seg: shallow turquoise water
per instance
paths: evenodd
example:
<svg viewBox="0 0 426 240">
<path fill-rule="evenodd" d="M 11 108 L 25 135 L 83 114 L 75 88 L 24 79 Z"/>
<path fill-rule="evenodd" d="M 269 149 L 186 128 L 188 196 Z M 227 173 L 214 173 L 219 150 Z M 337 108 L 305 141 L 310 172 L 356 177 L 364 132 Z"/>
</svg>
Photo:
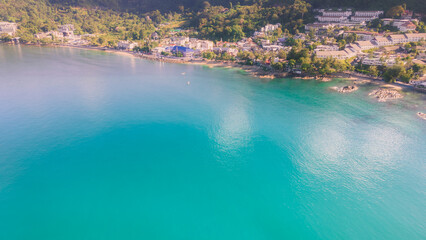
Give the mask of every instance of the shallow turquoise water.
<svg viewBox="0 0 426 240">
<path fill-rule="evenodd" d="M 340 81 L 325 83 L 313 81 L 285 79 L 266 82 L 251 78 L 236 70 L 158 63 L 112 54 L 74 49 L 0 46 L 0 239 L 40 239 L 44 240 L 73 239 L 426 239 L 426 178 L 425 170 L 426 122 L 416 117 L 416 111 L 426 111 L 425 96 L 407 93 L 404 100 L 392 103 L 378 103 L 367 96 L 372 87 L 364 87 L 355 93 L 343 95 L 329 91 L 328 87 L 345 84 Z"/>
</svg>

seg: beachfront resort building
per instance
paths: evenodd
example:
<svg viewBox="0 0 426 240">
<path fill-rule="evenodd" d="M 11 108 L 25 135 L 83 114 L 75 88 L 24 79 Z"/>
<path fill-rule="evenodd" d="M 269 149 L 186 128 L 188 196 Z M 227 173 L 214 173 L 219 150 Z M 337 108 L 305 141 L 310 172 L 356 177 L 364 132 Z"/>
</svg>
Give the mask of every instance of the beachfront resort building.
<svg viewBox="0 0 426 240">
<path fill-rule="evenodd" d="M 347 36 L 352 34 L 356 34 L 357 38 L 357 40 L 364 41 L 369 41 L 373 39 L 374 37 L 380 35 L 376 32 L 360 31 L 346 31 L 343 33 L 343 37 L 347 37 Z"/>
<path fill-rule="evenodd" d="M 385 18 L 383 19 L 382 20 L 384 25 L 390 25 L 398 28 L 398 30 L 403 32 L 412 31 L 416 30 L 416 26 L 411 20 L 407 19 L 399 19 Z"/>
<path fill-rule="evenodd" d="M 352 15 L 352 11 L 323 11 L 322 14 L 322 16 L 339 17 L 346 17 L 346 18 Z"/>
<path fill-rule="evenodd" d="M 347 22 L 348 18 L 344 16 L 317 16 L 318 21 L 321 22 L 334 22 L 338 23 Z"/>
<path fill-rule="evenodd" d="M 378 46 L 376 46 L 370 41 L 356 41 L 355 44 L 362 50 L 360 51 L 364 50 L 368 50 L 376 47 Z"/>
<path fill-rule="evenodd" d="M 213 49 L 213 50 L 216 54 L 221 53 L 226 53 L 232 56 L 237 56 L 238 52 L 238 49 L 229 47 L 216 47 L 214 48 Z"/>
<path fill-rule="evenodd" d="M 184 56 L 182 57 L 193 57 L 193 56 L 195 52 L 193 49 L 182 46 L 173 46 L 165 48 L 166 52 L 170 52 L 174 54 L 180 53 Z"/>
<path fill-rule="evenodd" d="M 261 28 L 260 31 L 255 31 L 253 35 L 255 37 L 261 37 L 266 35 L 270 32 L 272 32 L 280 28 L 281 26 L 281 24 L 279 23 L 275 24 L 268 24 Z"/>
<path fill-rule="evenodd" d="M 392 34 L 391 36 L 390 34 L 388 38 L 392 43 L 393 44 L 407 43 L 408 41 L 408 40 L 404 34 Z"/>
<path fill-rule="evenodd" d="M 126 50 L 132 50 L 139 45 L 138 44 L 138 43 L 133 42 L 129 41 L 119 41 L 117 45 L 119 49 Z"/>
<path fill-rule="evenodd" d="M 0 22 L 0 35 L 5 34 L 11 36 L 12 36 L 16 33 L 17 29 L 17 25 L 16 23 L 6 22 Z"/>
<path fill-rule="evenodd" d="M 58 32 L 62 33 L 63 37 L 70 37 L 70 38 L 74 37 L 74 25 L 70 24 L 66 24 L 64 25 L 60 25 L 58 29 Z"/>
<path fill-rule="evenodd" d="M 305 30 L 308 31 L 313 31 L 318 32 L 316 31 L 325 30 L 323 31 L 330 29 L 334 27 L 334 24 L 328 23 L 310 23 L 305 25 Z"/>
<path fill-rule="evenodd" d="M 407 36 L 406 37 L 409 43 L 410 42 L 417 42 L 422 40 L 426 40 L 426 33 L 407 33 L 403 35 Z"/>
<path fill-rule="evenodd" d="M 315 49 L 316 53 L 318 51 L 337 51 L 339 50 L 339 46 L 337 45 L 318 45 Z"/>
<path fill-rule="evenodd" d="M 333 58 L 337 59 L 342 60 L 346 59 L 350 57 L 347 51 L 341 50 L 339 51 L 317 51 L 316 53 L 316 57 L 319 58 L 323 59 L 328 58 Z"/>
<path fill-rule="evenodd" d="M 387 46 L 392 45 L 392 42 L 386 37 L 378 36 L 376 37 L 371 41 L 376 45 L 379 46 Z"/>
<path fill-rule="evenodd" d="M 195 49 L 201 51 L 201 52 L 206 51 L 213 50 L 214 45 L 213 41 L 205 40 L 201 40 L 194 38 L 190 38 L 188 42 L 187 43 L 182 46 L 184 46 L 188 48 Z"/>
<path fill-rule="evenodd" d="M 417 28 L 415 24 L 411 22 L 407 22 L 405 23 L 404 23 L 399 26 L 399 30 L 403 32 L 413 31 L 417 29 L 415 28 Z"/>
</svg>

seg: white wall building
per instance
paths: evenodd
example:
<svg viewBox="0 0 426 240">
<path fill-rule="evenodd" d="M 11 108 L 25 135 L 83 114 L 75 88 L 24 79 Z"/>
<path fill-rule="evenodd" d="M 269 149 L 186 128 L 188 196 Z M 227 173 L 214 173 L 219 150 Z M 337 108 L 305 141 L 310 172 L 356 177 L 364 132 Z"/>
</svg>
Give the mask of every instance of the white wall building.
<svg viewBox="0 0 426 240">
<path fill-rule="evenodd" d="M 388 37 L 389 39 L 392 43 L 393 44 L 397 44 L 404 43 L 408 42 L 408 40 L 404 34 L 393 34 Z"/>
<path fill-rule="evenodd" d="M 17 25 L 16 23 L 6 22 L 0 22 L 0 34 L 6 34 L 10 36 L 14 35 L 16 33 L 17 29 Z"/>
<path fill-rule="evenodd" d="M 382 14 L 385 12 L 381 11 L 355 11 L 355 16 L 368 17 L 373 17 L 377 18 Z"/>
<path fill-rule="evenodd" d="M 323 11 L 323 16 L 340 17 L 347 17 L 353 14 L 352 13 L 351 11 Z"/>
<path fill-rule="evenodd" d="M 338 22 L 340 23 L 345 22 L 349 19 L 345 16 L 317 16 L 318 21 L 321 22 Z"/>
<path fill-rule="evenodd" d="M 417 42 L 422 40 L 426 40 L 426 33 L 406 33 L 405 35 L 409 43 L 410 42 Z"/>
<path fill-rule="evenodd" d="M 126 41 L 119 41 L 118 44 L 118 48 L 120 49 L 127 50 L 131 50 L 136 47 L 138 46 L 138 44 L 134 42 Z"/>
<path fill-rule="evenodd" d="M 320 51 L 316 52 L 316 56 L 319 58 L 323 58 L 321 59 L 332 57 L 330 58 L 335 58 L 341 60 L 342 60 L 346 59 L 350 57 L 346 51 L 340 50 L 342 51 Z"/>
<path fill-rule="evenodd" d="M 362 64 L 366 65 L 379 66 L 383 65 L 383 63 L 380 58 L 365 58 L 362 60 Z"/>
<path fill-rule="evenodd" d="M 337 45 L 318 45 L 315 50 L 316 51 L 337 51 L 339 50 L 339 46 Z"/>
<path fill-rule="evenodd" d="M 268 24 L 261 28 L 261 32 L 267 33 L 268 32 L 274 31 L 281 27 L 281 24 L 279 23 L 275 24 Z"/>
<path fill-rule="evenodd" d="M 393 45 L 393 44 L 389 39 L 385 37 L 378 36 L 376 37 L 372 40 L 373 44 L 377 45 L 378 46 L 386 46 Z"/>
</svg>

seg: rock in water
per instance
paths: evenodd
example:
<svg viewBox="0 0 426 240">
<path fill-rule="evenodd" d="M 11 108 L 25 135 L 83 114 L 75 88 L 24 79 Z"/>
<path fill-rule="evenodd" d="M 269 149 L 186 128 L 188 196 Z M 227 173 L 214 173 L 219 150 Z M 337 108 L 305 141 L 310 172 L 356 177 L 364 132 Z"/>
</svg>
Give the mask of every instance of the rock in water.
<svg viewBox="0 0 426 240">
<path fill-rule="evenodd" d="M 350 86 L 345 86 L 341 88 L 338 89 L 338 92 L 344 93 L 348 93 L 353 92 L 359 89 L 358 88 L 358 87 L 354 85 L 348 85 Z"/>
<path fill-rule="evenodd" d="M 370 97 L 371 96 L 377 97 L 379 102 L 385 102 L 388 100 L 392 99 L 396 99 L 403 98 L 403 94 L 402 96 L 397 90 L 391 89 L 380 88 L 369 93 Z"/>
<path fill-rule="evenodd" d="M 330 89 L 334 90 L 341 93 L 348 93 L 358 90 L 358 87 L 355 85 L 348 85 L 350 86 L 338 87 L 331 87 Z"/>
</svg>

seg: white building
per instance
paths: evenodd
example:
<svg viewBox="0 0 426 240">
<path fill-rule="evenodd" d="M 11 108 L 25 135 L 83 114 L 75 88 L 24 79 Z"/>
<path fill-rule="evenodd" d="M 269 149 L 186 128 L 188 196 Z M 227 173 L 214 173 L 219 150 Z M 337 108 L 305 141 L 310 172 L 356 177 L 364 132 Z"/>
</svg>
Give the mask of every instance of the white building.
<svg viewBox="0 0 426 240">
<path fill-rule="evenodd" d="M 234 48 L 226 47 L 217 47 L 213 48 L 213 50 L 215 53 L 227 53 L 231 55 L 232 56 L 237 56 L 238 52 L 238 49 Z"/>
<path fill-rule="evenodd" d="M 345 31 L 343 34 L 344 38 L 345 37 L 351 34 L 356 34 L 358 40 L 363 41 L 369 41 L 373 39 L 374 37 L 378 35 L 378 33 L 377 32 L 359 31 Z"/>
<path fill-rule="evenodd" d="M 355 11 L 355 16 L 366 17 L 373 17 L 377 18 L 382 14 L 385 12 L 381 11 Z"/>
<path fill-rule="evenodd" d="M 400 31 L 405 32 L 409 31 L 413 31 L 416 30 L 416 26 L 415 24 L 411 22 L 406 22 L 408 23 L 404 23 L 402 24 L 398 27 Z"/>
<path fill-rule="evenodd" d="M 391 42 L 388 38 L 384 37 L 378 36 L 376 37 L 372 40 L 373 44 L 377 45 L 378 46 L 386 46 L 393 45 L 392 40 Z"/>
<path fill-rule="evenodd" d="M 319 58 L 323 58 L 321 59 L 332 57 L 330 58 L 335 58 L 341 60 L 346 59 L 350 57 L 346 51 L 340 50 L 342 51 L 320 51 L 316 52 L 316 56 Z"/>
<path fill-rule="evenodd" d="M 426 40 L 426 33 L 405 33 L 406 39 L 407 37 L 408 42 L 417 42 L 422 40 Z"/>
<path fill-rule="evenodd" d="M 268 51 L 278 51 L 282 49 L 283 49 L 283 47 L 278 45 L 269 45 L 267 46 L 263 46 L 264 49 Z"/>
<path fill-rule="evenodd" d="M 60 25 L 58 29 L 58 32 L 62 33 L 64 37 L 73 37 L 74 35 L 74 25 L 70 24 L 65 24 L 67 25 Z"/>
<path fill-rule="evenodd" d="M 171 44 L 174 44 L 180 46 L 185 46 L 190 41 L 189 37 L 175 37 L 171 38 Z"/>
<path fill-rule="evenodd" d="M 326 23 L 309 23 L 311 24 L 306 24 L 305 26 L 305 30 L 307 31 L 314 30 L 312 31 L 325 30 L 330 29 L 334 27 L 334 24 Z"/>
<path fill-rule="evenodd" d="M 0 22 L 0 35 L 2 34 L 6 34 L 10 36 L 14 35 L 16 33 L 17 29 L 17 25 L 16 23 L 6 22 Z"/>
<path fill-rule="evenodd" d="M 152 49 L 153 54 L 159 55 L 163 52 L 166 52 L 166 48 L 164 47 L 159 47 L 161 46 L 157 47 L 156 47 Z"/>
<path fill-rule="evenodd" d="M 403 34 L 393 34 L 388 37 L 389 39 L 392 43 L 393 44 L 397 44 L 409 42 L 405 35 Z"/>
<path fill-rule="evenodd" d="M 345 22 L 349 19 L 345 16 L 317 16 L 318 21 L 321 22 L 336 22 L 340 23 Z"/>
<path fill-rule="evenodd" d="M 323 16 L 338 17 L 347 17 L 353 14 L 352 13 L 351 11 L 323 11 Z"/>
<path fill-rule="evenodd" d="M 268 24 L 261 28 L 261 32 L 267 33 L 268 32 L 274 31 L 281 27 L 281 24 L 279 23 L 275 24 Z"/>
<path fill-rule="evenodd" d="M 371 49 L 375 47 L 377 47 L 370 41 L 356 41 L 355 44 L 362 50 L 366 50 Z"/>
<path fill-rule="evenodd" d="M 318 45 L 315 50 L 316 52 L 319 51 L 337 51 L 339 50 L 339 46 L 337 45 Z"/>
<path fill-rule="evenodd" d="M 205 51 L 212 50 L 214 46 L 214 44 L 212 41 L 204 40 L 199 40 L 195 38 L 191 38 L 185 45 L 179 44 L 178 45 L 186 46 L 186 47 L 194 49 L 201 51 Z"/>
<path fill-rule="evenodd" d="M 351 19 L 349 19 L 353 22 L 360 22 L 358 23 L 371 21 L 375 19 L 376 19 L 376 17 L 362 16 L 351 16 Z"/>
<path fill-rule="evenodd" d="M 383 65 L 383 63 L 381 59 L 379 58 L 367 58 L 369 57 L 362 59 L 362 64 L 366 65 L 379 66 Z"/>
<path fill-rule="evenodd" d="M 126 41 L 119 41 L 118 43 L 118 47 L 119 49 L 128 50 L 133 50 L 136 46 L 137 48 L 138 44 L 134 42 Z"/>
</svg>

